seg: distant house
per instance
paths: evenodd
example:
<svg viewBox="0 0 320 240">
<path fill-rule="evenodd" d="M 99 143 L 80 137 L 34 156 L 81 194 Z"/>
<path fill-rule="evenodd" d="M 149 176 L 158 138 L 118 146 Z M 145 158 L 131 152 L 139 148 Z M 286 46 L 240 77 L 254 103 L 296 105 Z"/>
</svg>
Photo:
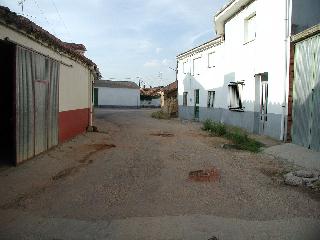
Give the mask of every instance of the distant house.
<svg viewBox="0 0 320 240">
<path fill-rule="evenodd" d="M 92 83 L 100 75 L 96 64 L 84 56 L 85 47 L 81 44 L 65 43 L 23 16 L 18 15 L 7 8 L 0 6 L 0 76 L 1 80 L 0 99 L 1 116 L 0 121 L 0 145 L 1 151 L 0 160 L 18 164 L 44 151 L 85 131 L 91 123 L 92 117 Z"/>
<path fill-rule="evenodd" d="M 178 94 L 178 82 L 176 81 L 172 83 L 171 83 L 163 88 L 162 90 L 161 99 L 161 106 L 162 110 L 166 112 L 170 115 L 173 116 L 177 116 L 178 114 L 178 98 L 177 100 Z"/>
<path fill-rule="evenodd" d="M 178 95 L 178 83 L 179 82 L 175 81 L 162 88 L 163 96 L 164 96 L 163 99 L 163 104 L 165 104 L 165 102 L 167 99 L 174 98 L 176 99 Z"/>
<path fill-rule="evenodd" d="M 209 119 L 244 128 L 250 132 L 268 136 L 285 141 L 290 139 L 289 135 L 294 132 L 293 142 L 300 143 L 299 136 L 303 135 L 305 139 L 320 139 L 317 124 L 310 125 L 305 119 L 304 110 L 292 113 L 292 96 L 296 89 L 296 97 L 301 99 L 296 102 L 296 107 L 307 96 L 311 96 L 312 91 L 320 80 L 311 78 L 312 66 L 319 66 L 319 58 L 315 57 L 319 52 L 319 40 L 314 37 L 308 44 L 306 41 L 303 48 L 296 48 L 299 52 L 294 54 L 302 56 L 301 51 L 305 51 L 304 60 L 305 68 L 299 68 L 301 77 L 305 73 L 310 77 L 303 77 L 305 81 L 300 89 L 294 87 L 291 79 L 293 72 L 290 73 L 290 61 L 293 57 L 292 52 L 291 36 L 312 27 L 320 22 L 320 0 L 280 0 L 276 1 L 264 0 L 230 0 L 214 17 L 214 21 L 217 38 L 177 55 L 178 67 L 178 88 L 179 116 L 184 119 L 191 119 L 202 120 Z M 311 109 L 318 108 L 318 111 L 306 111 L 316 119 L 320 119 L 318 106 Z M 312 149 L 320 149 L 320 141 L 313 145 Z M 313 29 L 311 36 L 317 36 L 317 30 Z M 313 76 L 320 76 L 315 70 Z M 311 146 L 308 142 L 300 145 Z M 294 59 L 302 64 L 301 59 Z M 310 49 L 309 56 L 306 49 Z M 317 99 L 315 93 L 313 99 Z"/>
<path fill-rule="evenodd" d="M 140 103 L 141 107 L 148 108 L 160 108 L 161 106 L 161 96 L 163 92 L 163 87 L 151 87 L 149 88 L 141 88 L 140 91 Z"/>
<path fill-rule="evenodd" d="M 95 81 L 94 90 L 94 104 L 96 107 L 115 108 L 140 108 L 140 90 L 139 86 L 135 83 L 130 81 L 117 81 L 103 80 Z"/>
</svg>

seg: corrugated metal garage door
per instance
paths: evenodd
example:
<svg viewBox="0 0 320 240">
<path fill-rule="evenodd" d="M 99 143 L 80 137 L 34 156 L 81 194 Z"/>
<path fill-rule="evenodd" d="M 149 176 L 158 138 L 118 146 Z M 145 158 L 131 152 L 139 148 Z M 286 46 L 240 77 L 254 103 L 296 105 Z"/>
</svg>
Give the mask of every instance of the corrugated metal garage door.
<svg viewBox="0 0 320 240">
<path fill-rule="evenodd" d="M 316 150 L 320 151 L 320 75 L 320 35 L 318 35 L 298 43 L 297 43 L 295 48 L 294 71 L 293 106 L 293 114 L 292 139 L 293 143 L 297 144 Z"/>
<path fill-rule="evenodd" d="M 16 74 L 16 132 L 17 154 L 17 163 L 18 163 L 44 151 L 53 146 L 58 144 L 58 88 L 59 70 L 60 66 L 58 62 L 49 59 L 43 56 L 20 47 L 17 47 Z"/>
</svg>

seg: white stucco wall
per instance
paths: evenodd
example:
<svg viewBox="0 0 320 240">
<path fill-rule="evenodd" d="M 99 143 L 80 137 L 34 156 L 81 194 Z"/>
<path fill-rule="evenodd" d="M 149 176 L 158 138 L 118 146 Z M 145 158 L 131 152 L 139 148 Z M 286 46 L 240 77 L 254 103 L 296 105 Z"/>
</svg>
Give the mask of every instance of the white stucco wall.
<svg viewBox="0 0 320 240">
<path fill-rule="evenodd" d="M 200 89 L 200 107 L 206 107 L 207 101 L 207 90 L 215 90 L 215 107 L 228 109 L 228 84 L 233 81 L 244 81 L 243 95 L 242 99 L 246 111 L 254 111 L 255 91 L 255 79 L 254 75 L 259 73 L 268 72 L 269 95 L 268 104 L 268 113 L 282 114 L 283 110 L 282 106 L 285 101 L 286 84 L 287 78 L 285 49 L 289 47 L 289 42 L 285 43 L 285 1 L 271 0 L 262 0 L 254 2 L 230 19 L 225 25 L 225 40 L 221 45 L 208 49 L 204 51 L 182 59 L 178 59 L 178 79 L 179 105 L 182 105 L 182 96 L 184 91 L 188 91 L 188 106 L 194 106 L 194 89 Z M 256 39 L 245 44 L 244 37 L 244 20 L 252 14 L 256 14 Z M 193 75 L 192 63 L 194 58 L 202 57 L 200 61 L 201 65 L 199 75 Z M 208 68 L 208 53 L 215 51 L 216 59 L 215 58 L 216 66 L 212 68 Z M 190 75 L 183 73 L 183 63 L 187 61 Z"/>
<path fill-rule="evenodd" d="M 98 88 L 98 105 L 101 106 L 114 106 L 133 107 L 139 107 L 140 105 L 140 91 L 139 89 L 117 88 L 97 87 L 95 88 Z"/>
<path fill-rule="evenodd" d="M 147 100 L 141 100 L 140 105 L 141 103 L 141 107 L 161 107 L 161 98 L 153 98 L 155 99 Z"/>
<path fill-rule="evenodd" d="M 207 90 L 216 90 L 216 102 L 215 107 L 227 108 L 227 101 L 224 101 L 224 96 L 223 98 L 224 91 L 220 90 L 223 86 L 223 73 L 224 68 L 222 60 L 223 60 L 223 51 L 224 47 L 222 43 L 222 45 L 217 46 L 178 61 L 178 99 L 179 105 L 182 105 L 183 100 L 182 97 L 184 92 L 188 92 L 188 106 L 194 106 L 194 90 L 199 88 L 200 92 L 199 107 L 206 107 L 207 101 Z M 208 54 L 213 52 L 214 56 L 214 60 L 215 64 L 214 67 L 208 67 Z M 193 63 L 194 59 L 198 59 L 200 65 L 199 70 L 200 73 L 198 74 L 193 71 Z M 183 64 L 185 68 L 183 72 Z"/>
<path fill-rule="evenodd" d="M 88 68 L 88 67 L 83 64 L 73 60 L 54 51 L 49 48 L 42 45 L 26 36 L 25 35 L 0 24 L 0 39 L 4 40 L 7 36 L 11 40 L 21 45 L 32 49 L 58 61 L 61 61 L 66 64 L 60 64 L 60 71 L 59 94 L 59 112 L 80 109 L 86 108 L 90 108 L 91 104 L 91 81 L 93 77 Z M 65 65 L 72 65 L 71 67 Z"/>
</svg>

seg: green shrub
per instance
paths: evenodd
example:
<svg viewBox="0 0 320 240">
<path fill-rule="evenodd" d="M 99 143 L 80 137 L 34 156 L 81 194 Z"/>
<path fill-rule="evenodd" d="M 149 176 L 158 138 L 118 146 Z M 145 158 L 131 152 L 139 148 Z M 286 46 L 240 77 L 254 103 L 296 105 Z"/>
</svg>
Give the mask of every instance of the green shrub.
<svg viewBox="0 0 320 240">
<path fill-rule="evenodd" d="M 202 130 L 206 131 L 210 131 L 211 127 L 212 127 L 213 121 L 209 119 L 206 119 L 203 124 Z"/>
<path fill-rule="evenodd" d="M 212 130 L 211 128 L 211 133 L 216 136 L 222 136 L 226 134 L 227 132 L 226 126 L 224 124 L 220 123 L 215 123 L 213 126 Z"/>
<path fill-rule="evenodd" d="M 211 133 L 212 135 L 217 136 L 223 136 L 228 139 L 232 141 L 235 145 L 235 148 L 239 149 L 246 150 L 253 152 L 259 152 L 262 145 L 261 143 L 253 139 L 251 139 L 245 131 L 239 128 L 232 127 L 228 127 L 224 124 L 215 122 L 209 119 L 208 119 L 204 121 L 202 129 Z"/>
<path fill-rule="evenodd" d="M 170 119 L 170 115 L 169 114 L 164 112 L 161 110 L 159 111 L 153 112 L 151 115 L 152 118 L 161 119 Z"/>
<path fill-rule="evenodd" d="M 253 139 L 250 139 L 249 137 L 248 141 L 241 143 L 238 144 L 242 150 L 247 150 L 253 152 L 259 152 L 261 147 L 262 147 L 262 144 L 259 142 Z"/>
<path fill-rule="evenodd" d="M 226 126 L 222 123 L 218 123 L 213 121 L 209 119 L 206 119 L 204 123 L 202 129 L 211 133 L 212 135 L 217 136 L 221 136 L 225 135 L 227 130 L 226 131 Z"/>
<path fill-rule="evenodd" d="M 236 129 L 232 130 L 231 129 L 227 132 L 226 137 L 226 138 L 231 140 L 232 141 L 237 144 L 240 144 L 245 142 L 249 140 L 247 133 L 244 132 L 240 130 Z"/>
</svg>

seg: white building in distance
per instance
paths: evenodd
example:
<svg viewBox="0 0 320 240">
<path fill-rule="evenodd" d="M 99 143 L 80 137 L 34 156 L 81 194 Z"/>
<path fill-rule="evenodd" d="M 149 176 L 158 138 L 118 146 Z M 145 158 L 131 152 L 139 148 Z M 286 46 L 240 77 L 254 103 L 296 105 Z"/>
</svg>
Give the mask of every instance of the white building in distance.
<svg viewBox="0 0 320 240">
<path fill-rule="evenodd" d="M 129 81 L 120 81 L 100 80 L 96 80 L 94 87 L 94 104 L 96 107 L 111 108 L 140 108 L 140 87 L 136 83 Z"/>
</svg>

